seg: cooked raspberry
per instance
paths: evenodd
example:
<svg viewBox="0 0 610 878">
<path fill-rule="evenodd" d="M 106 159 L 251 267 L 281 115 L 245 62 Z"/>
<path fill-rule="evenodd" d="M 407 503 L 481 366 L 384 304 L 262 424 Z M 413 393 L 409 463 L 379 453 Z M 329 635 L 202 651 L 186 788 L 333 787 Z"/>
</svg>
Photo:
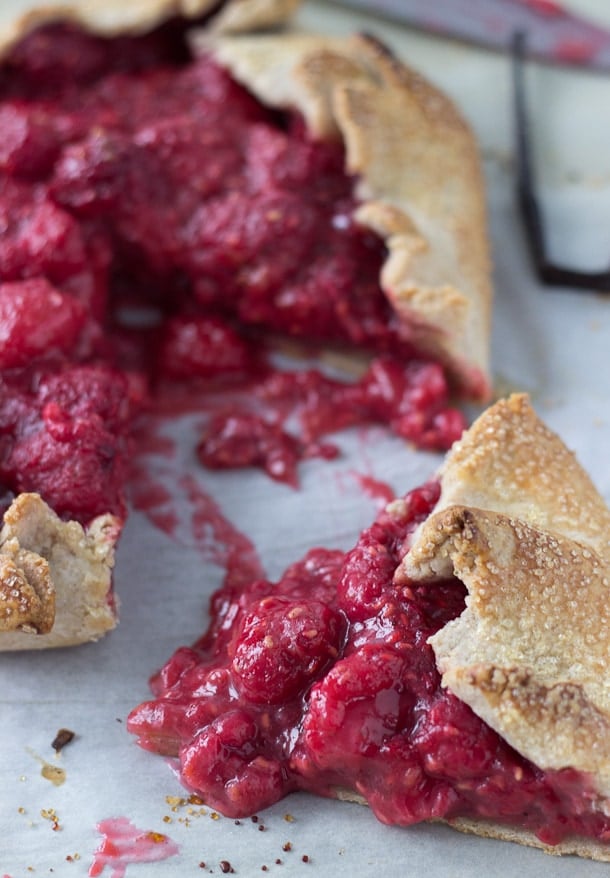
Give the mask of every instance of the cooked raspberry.
<svg viewBox="0 0 610 878">
<path fill-rule="evenodd" d="M 184 316 L 174 318 L 166 323 L 159 353 L 159 366 L 161 374 L 171 379 L 190 378 L 217 379 L 245 377 L 255 364 L 255 358 L 248 344 L 226 323 L 217 318 L 206 316 L 189 317 Z"/>
<path fill-rule="evenodd" d="M 121 517 L 125 515 L 124 497 L 126 426 L 129 415 L 129 404 L 124 377 L 106 367 L 81 366 L 37 377 L 34 388 L 22 388 L 17 394 L 15 389 L 3 384 L 6 397 L 0 393 L 0 422 L 5 424 L 5 443 L 0 461 L 0 478 L 16 492 L 37 491 L 60 515 L 87 523 L 96 515 L 111 511 Z"/>
<path fill-rule="evenodd" d="M 0 142 L 0 169 L 14 175 L 34 178 L 43 176 L 50 171 L 60 148 L 59 138 L 57 137 L 52 115 L 45 111 L 20 102 L 8 102 L 0 107 L 0 128 L 2 135 Z"/>
<path fill-rule="evenodd" d="M 286 597 L 270 596 L 264 598 L 250 609 L 238 633 L 233 655 L 232 666 L 239 687 L 246 697 L 256 703 L 274 704 L 298 697 L 339 654 L 344 627 L 341 617 L 333 610 L 317 601 L 305 600 L 296 602 Z"/>
<path fill-rule="evenodd" d="M 94 318 L 101 319 L 104 301 L 109 259 L 107 247 L 99 232 L 79 225 L 75 219 L 50 200 L 44 187 L 6 177 L 0 181 L 0 222 L 4 228 L 0 239 L 0 280 L 9 281 L 26 280 L 43 277 L 63 292 L 68 293 L 82 303 Z"/>
<path fill-rule="evenodd" d="M 290 411 L 294 408 L 298 412 L 303 439 L 308 442 L 314 441 L 327 434 L 367 420 L 366 415 L 363 411 L 359 382 L 349 384 L 332 379 L 323 374 L 318 370 L 312 369 L 293 373 L 273 371 L 261 384 L 257 391 L 262 399 L 269 402 L 280 410 L 286 408 Z"/>
<path fill-rule="evenodd" d="M 39 378 L 37 386 L 37 393 L 41 404 L 54 403 L 74 417 L 86 418 L 92 416 L 98 417 L 106 429 L 111 430 L 129 424 L 130 402 L 126 389 L 126 377 L 108 366 L 82 365 L 71 368 L 46 374 Z"/>
<path fill-rule="evenodd" d="M 257 191 L 301 187 L 315 188 L 315 197 L 333 203 L 337 197 L 346 194 L 341 182 L 343 164 L 343 154 L 339 144 L 329 144 L 325 150 L 318 149 L 316 144 L 294 130 L 286 132 L 275 129 L 267 124 L 255 124 L 250 127 L 245 144 L 245 160 L 252 187 Z M 328 179 L 335 174 L 335 187 Z"/>
<path fill-rule="evenodd" d="M 337 587 L 337 596 L 340 606 L 348 615 L 352 621 L 362 620 L 378 611 L 384 598 L 389 582 L 391 582 L 396 565 L 395 555 L 369 531 L 367 534 L 363 535 L 354 549 L 346 558 Z"/>
<path fill-rule="evenodd" d="M 496 772 L 496 761 L 500 760 L 504 765 L 503 771 L 498 774 L 497 782 L 501 785 L 506 766 L 513 760 L 511 749 L 489 728 L 482 728 L 479 720 L 466 705 L 448 692 L 446 697 L 437 701 L 419 721 L 412 740 L 428 775 L 454 779 L 464 785 L 480 785 L 482 776 L 487 776 L 489 785 L 493 785 Z M 520 770 L 531 775 L 530 768 Z"/>
<path fill-rule="evenodd" d="M 65 148 L 55 167 L 51 187 L 53 198 L 63 207 L 83 217 L 104 215 L 118 208 L 123 192 L 132 193 L 137 179 L 144 180 L 155 169 L 139 167 L 135 157 L 135 151 L 124 133 L 95 129 L 80 141 Z"/>
<path fill-rule="evenodd" d="M 394 600 L 393 581 L 397 561 L 406 550 L 405 544 L 408 536 L 428 515 L 439 494 L 439 482 L 432 482 L 408 493 L 399 504 L 392 507 L 390 511 L 383 511 L 373 525 L 362 532 L 354 549 L 347 554 L 337 584 L 337 603 L 353 622 L 361 622 L 370 617 L 374 618 L 387 603 L 390 595 Z"/>
<path fill-rule="evenodd" d="M 217 415 L 211 419 L 197 448 L 198 459 L 206 466 L 215 469 L 261 466 L 274 479 L 296 487 L 297 481 L 297 463 L 304 454 L 304 446 L 294 437 L 273 423 L 268 422 L 258 415 L 243 412 Z"/>
<path fill-rule="evenodd" d="M 402 682 L 405 666 L 405 658 L 387 649 L 366 646 L 361 650 L 337 662 L 321 682 L 312 689 L 309 708 L 304 725 L 304 743 L 310 756 L 318 767 L 331 769 L 352 761 L 355 754 L 372 756 L 377 753 L 387 737 L 396 732 L 405 710 L 400 701 L 406 699 L 410 709 L 415 699 Z"/>
<path fill-rule="evenodd" d="M 386 357 L 375 359 L 362 381 L 362 386 L 364 405 L 368 407 L 372 419 L 388 422 L 397 434 L 416 443 L 420 447 L 431 449 L 447 448 L 460 437 L 466 426 L 465 418 L 458 410 L 448 408 L 449 388 L 443 370 L 438 364 L 426 362 L 412 362 L 405 366 L 398 360 Z"/>
<path fill-rule="evenodd" d="M 187 647 L 182 647 L 175 652 L 171 658 L 151 681 L 151 689 L 156 695 L 168 690 L 178 683 L 186 672 L 200 665 L 201 655 L 196 651 Z"/>
<path fill-rule="evenodd" d="M 31 280 L 0 284 L 0 368 L 4 369 L 27 365 L 37 357 L 69 352 L 76 342 L 85 322 L 87 312 L 78 301 L 62 293 L 42 277 Z"/>
<path fill-rule="evenodd" d="M 302 559 L 288 567 L 281 579 L 274 587 L 275 594 L 281 594 L 296 600 L 305 600 L 312 599 L 330 606 L 334 605 L 336 598 L 337 581 L 346 555 L 342 551 L 322 548 L 315 548 L 308 551 Z"/>
<path fill-rule="evenodd" d="M 191 272 L 216 280 L 222 287 L 224 295 L 231 289 L 231 297 L 236 303 L 238 316 L 245 321 L 257 324 L 271 323 L 279 328 L 291 319 L 291 308 L 275 307 L 273 301 L 274 292 L 289 282 L 307 260 L 309 248 L 318 217 L 314 208 L 292 192 L 263 192 L 250 195 L 246 200 L 239 191 L 231 191 L 196 211 L 189 227 Z"/>
<path fill-rule="evenodd" d="M 242 816 L 253 800 L 260 803 L 259 807 L 264 808 L 279 800 L 283 794 L 284 784 L 281 765 L 277 760 L 268 758 L 258 752 L 258 730 L 256 724 L 244 711 L 234 710 L 215 720 L 202 730 L 182 752 L 182 776 L 185 783 L 199 793 L 206 803 L 230 817 Z"/>
<path fill-rule="evenodd" d="M 67 23 L 58 23 L 37 28 L 26 35 L 11 51 L 11 75 L 5 89 L 27 97 L 43 95 L 53 97 L 65 90 L 71 93 L 75 82 L 86 87 L 107 75 L 109 71 L 138 71 L 148 67 L 185 61 L 188 55 L 179 29 L 166 28 L 138 38 L 118 37 L 111 40 L 91 34 Z"/>
</svg>

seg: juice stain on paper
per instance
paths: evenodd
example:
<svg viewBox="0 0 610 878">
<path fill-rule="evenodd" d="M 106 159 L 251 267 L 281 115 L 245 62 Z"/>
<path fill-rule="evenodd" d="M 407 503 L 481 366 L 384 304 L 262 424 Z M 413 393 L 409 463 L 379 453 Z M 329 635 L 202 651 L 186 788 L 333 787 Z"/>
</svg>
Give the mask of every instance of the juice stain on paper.
<svg viewBox="0 0 610 878">
<path fill-rule="evenodd" d="M 109 878 L 124 878 L 128 865 L 133 864 L 158 862 L 169 858 L 179 853 L 179 846 L 163 833 L 138 829 L 127 817 L 107 818 L 96 825 L 97 830 L 103 837 L 94 854 L 94 859 L 88 873 L 91 878 L 101 875 L 107 865 L 112 870 Z"/>
</svg>

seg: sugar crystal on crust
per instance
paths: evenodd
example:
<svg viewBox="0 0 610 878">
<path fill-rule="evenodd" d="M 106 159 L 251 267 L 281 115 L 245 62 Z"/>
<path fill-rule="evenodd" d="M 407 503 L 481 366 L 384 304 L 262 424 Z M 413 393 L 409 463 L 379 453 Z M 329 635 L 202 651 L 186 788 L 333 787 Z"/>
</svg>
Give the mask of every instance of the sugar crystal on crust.
<svg viewBox="0 0 610 878">
<path fill-rule="evenodd" d="M 55 591 L 50 575 L 47 561 L 36 553 L 23 550 L 15 538 L 6 541 L 0 550 L 0 631 L 20 631 L 39 634 L 44 634 L 52 629 L 55 615 Z"/>
<path fill-rule="evenodd" d="M 3 527 L 0 531 L 0 643 L 3 649 L 26 649 L 68 645 L 97 638 L 116 625 L 115 605 L 111 597 L 111 573 L 114 561 L 114 548 L 120 528 L 119 521 L 110 515 L 98 516 L 86 530 L 77 522 L 61 520 L 37 494 L 22 493 L 15 499 L 5 514 Z"/>
</svg>

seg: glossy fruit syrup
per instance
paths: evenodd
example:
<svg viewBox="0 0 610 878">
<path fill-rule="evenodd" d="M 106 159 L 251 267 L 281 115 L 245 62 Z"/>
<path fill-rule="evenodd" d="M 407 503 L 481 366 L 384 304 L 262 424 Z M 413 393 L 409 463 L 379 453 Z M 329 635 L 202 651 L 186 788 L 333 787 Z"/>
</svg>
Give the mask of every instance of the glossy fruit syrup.
<svg viewBox="0 0 610 878">
<path fill-rule="evenodd" d="M 223 814 L 236 817 L 254 813 L 299 788 L 329 797 L 346 790 L 366 800 L 381 821 L 405 825 L 428 819 L 479 818 L 526 828 L 550 845 L 573 833 L 610 841 L 610 819 L 596 809 L 587 778 L 571 770 L 544 772 L 527 762 L 442 685 L 428 638 L 464 609 L 465 589 L 455 578 L 427 585 L 395 579 L 394 572 L 407 551 L 412 530 L 428 515 L 438 497 L 439 483 L 430 483 L 389 505 L 348 553 L 316 548 L 287 570 L 277 584 L 259 579 L 242 588 L 227 585 L 212 596 L 210 629 L 191 647 L 180 648 L 152 680 L 154 699 L 139 706 L 129 716 L 129 727 L 144 748 L 179 759 L 182 782 Z"/>
</svg>

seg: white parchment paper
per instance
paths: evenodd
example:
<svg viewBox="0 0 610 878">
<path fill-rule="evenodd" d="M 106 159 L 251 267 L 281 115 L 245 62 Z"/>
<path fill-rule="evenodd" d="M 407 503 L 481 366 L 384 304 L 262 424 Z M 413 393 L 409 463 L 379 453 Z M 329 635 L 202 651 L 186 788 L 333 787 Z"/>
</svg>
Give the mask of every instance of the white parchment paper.
<svg viewBox="0 0 610 878">
<path fill-rule="evenodd" d="M 366 808 L 297 794 L 259 816 L 259 823 L 228 820 L 178 802 L 185 794 L 166 760 L 141 751 L 124 727 L 129 710 L 148 696 L 147 679 L 179 645 L 191 643 L 205 628 L 208 594 L 221 583 L 222 572 L 193 548 L 180 546 L 151 525 L 141 513 L 131 515 L 118 554 L 116 585 L 122 604 L 120 627 L 99 643 L 68 650 L 0 655 L 0 876 L 87 876 L 99 839 L 95 824 L 109 817 L 126 817 L 141 829 L 165 833 L 181 848 L 179 854 L 161 863 L 128 865 L 127 878 L 221 874 L 220 860 L 228 860 L 238 875 L 276 874 L 334 876 L 396 875 L 465 878 L 539 874 L 542 869 L 556 876 L 602 876 L 609 866 L 568 858 L 552 860 L 536 850 L 460 835 L 442 826 L 421 826 L 406 830 L 381 826 Z M 363 28 L 376 33 L 452 95 L 478 132 L 485 160 L 496 279 L 493 362 L 498 388 L 529 391 L 540 414 L 577 454 L 608 502 L 610 498 L 610 296 L 541 288 L 533 278 L 513 197 L 509 67 L 506 58 L 410 33 L 366 17 L 310 1 L 299 15 L 304 26 L 340 33 Z M 358 486 L 357 472 L 385 481 L 401 493 L 427 479 L 441 462 L 437 455 L 416 453 L 377 429 L 341 435 L 342 458 L 334 463 L 305 463 L 299 492 L 274 484 L 260 473 L 197 475 L 205 489 L 216 498 L 226 516 L 253 541 L 268 575 L 273 578 L 314 544 L 348 548 L 376 513 L 375 501 Z M 554 254 L 588 268 L 605 268 L 610 262 L 610 124 L 608 78 L 533 67 L 528 74 L 543 192 Z M 50 744 L 61 726 L 75 730 L 76 739 L 56 758 Z M 41 760 L 66 770 L 66 782 L 57 788 L 41 775 Z M 183 464 L 197 468 L 187 435 Z"/>
</svg>

